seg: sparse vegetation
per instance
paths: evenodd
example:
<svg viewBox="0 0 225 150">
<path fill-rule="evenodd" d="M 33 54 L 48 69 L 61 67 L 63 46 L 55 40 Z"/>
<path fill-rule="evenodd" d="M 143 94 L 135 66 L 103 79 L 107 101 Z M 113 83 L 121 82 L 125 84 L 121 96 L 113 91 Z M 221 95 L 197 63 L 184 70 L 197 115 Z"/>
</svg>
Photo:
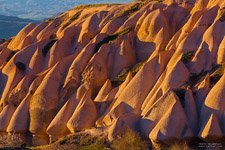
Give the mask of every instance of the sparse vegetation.
<svg viewBox="0 0 225 150">
<path fill-rule="evenodd" d="M 48 23 L 48 24 L 52 23 L 55 19 L 54 15 L 53 17 L 47 19 L 44 21 Z"/>
<path fill-rule="evenodd" d="M 113 150 L 148 150 L 149 148 L 149 147 L 146 141 L 143 140 L 139 134 L 131 130 L 128 130 L 124 135 L 120 136 L 119 136 L 113 141 L 111 146 Z"/>
<path fill-rule="evenodd" d="M 188 81 L 187 84 L 188 85 L 191 87 L 195 86 L 198 83 L 203 80 L 206 75 L 209 74 L 210 74 L 210 82 L 211 86 L 214 86 L 219 80 L 222 76 L 224 72 L 225 68 L 225 64 L 221 64 L 223 65 L 217 65 L 213 67 L 210 71 L 202 71 L 201 73 L 197 74 L 191 74 L 191 76 L 190 76 Z"/>
<path fill-rule="evenodd" d="M 118 37 L 126 34 L 130 32 L 132 29 L 133 28 L 129 27 L 127 28 L 126 28 L 123 30 L 119 32 L 112 35 L 110 35 L 105 38 L 97 44 L 96 45 L 94 49 L 94 53 L 97 53 L 100 48 L 103 44 L 109 43 L 109 42 L 114 40 L 118 38 Z"/>
<path fill-rule="evenodd" d="M 190 51 L 184 54 L 183 55 L 181 59 L 181 61 L 185 64 L 187 64 L 189 61 L 190 63 L 190 61 L 193 57 L 195 53 L 194 51 Z"/>
<path fill-rule="evenodd" d="M 224 72 L 225 68 L 225 64 L 223 64 L 219 66 L 210 76 L 210 84 L 213 85 L 217 83 L 222 76 Z"/>
<path fill-rule="evenodd" d="M 72 10 L 82 10 L 92 7 L 97 7 L 106 6 L 117 5 L 121 5 L 119 4 L 87 4 L 85 5 L 79 5 L 73 8 Z"/>
<path fill-rule="evenodd" d="M 124 82 L 129 72 L 131 72 L 133 76 L 135 76 L 137 72 L 138 72 L 145 63 L 146 62 L 141 62 L 135 65 L 135 66 L 130 69 L 123 72 L 116 77 L 112 82 L 113 86 L 117 86 L 121 84 L 123 82 Z"/>
<path fill-rule="evenodd" d="M 191 76 L 190 76 L 187 84 L 191 87 L 195 86 L 196 84 L 204 78 L 207 73 L 208 72 L 202 72 L 199 74 L 191 74 Z"/>
<path fill-rule="evenodd" d="M 171 150 L 190 150 L 190 149 L 187 144 L 188 143 L 185 142 L 181 143 L 174 143 L 174 145 L 173 145 L 168 149 Z"/>
<path fill-rule="evenodd" d="M 224 6 L 221 10 L 220 8 L 220 16 L 219 20 L 222 22 L 224 22 L 225 20 L 225 8 Z"/>
<path fill-rule="evenodd" d="M 95 150 L 102 150 L 106 149 L 107 145 L 107 141 L 102 137 L 98 137 L 92 136 L 88 134 L 80 133 L 82 134 L 78 134 L 75 136 L 69 137 L 71 138 L 66 138 L 62 139 L 59 141 L 59 145 L 63 145 L 67 143 L 72 144 L 74 147 L 74 143 L 77 148 L 77 149 L 84 150 L 92 149 Z"/>
<path fill-rule="evenodd" d="M 125 10 L 121 10 L 120 12 L 115 15 L 115 18 L 127 16 L 128 17 L 135 12 L 139 10 L 140 10 L 140 8 L 145 4 L 143 3 L 137 3 L 129 7 Z"/>
<path fill-rule="evenodd" d="M 117 13 L 107 21 L 103 24 L 103 26 L 107 24 L 109 22 L 117 18 L 121 17 L 125 17 L 125 16 L 129 17 L 130 16 L 135 12 L 139 10 L 140 10 L 140 8 L 146 3 L 142 2 L 138 2 L 140 3 L 137 3 L 131 6 L 124 10 L 122 10 Z"/>
<path fill-rule="evenodd" d="M 16 147 L 20 147 L 21 149 L 24 148 L 25 150 L 26 145 L 24 144 L 22 139 L 18 136 L 13 134 L 11 135 L 5 134 L 1 134 L 0 137 L 0 149 L 4 147 L 4 149 L 15 149 Z"/>
<path fill-rule="evenodd" d="M 77 12 L 68 20 L 70 21 L 67 21 L 64 25 L 63 23 L 62 29 L 64 29 L 68 26 L 74 21 L 78 19 L 82 11 L 83 10 L 81 10 Z"/>
<path fill-rule="evenodd" d="M 93 136 L 89 134 L 80 132 L 73 135 L 69 135 L 64 137 L 60 139 L 56 142 L 52 144 L 45 146 L 32 147 L 32 149 L 60 149 L 83 150 L 104 150 L 109 149 L 109 144 L 105 137 L 103 136 L 98 136 L 100 137 Z"/>
<path fill-rule="evenodd" d="M 126 9 L 125 10 L 123 9 L 117 13 L 116 14 L 116 15 L 111 18 L 106 22 L 105 21 L 104 25 L 111 21 L 112 20 L 113 20 L 120 17 L 126 17 L 124 16 L 128 17 L 130 16 L 139 10 L 145 5 L 150 2 L 153 1 L 163 2 L 163 0 L 136 0 L 137 3 L 136 3 L 132 5 Z"/>
<path fill-rule="evenodd" d="M 143 140 L 139 134 L 131 130 L 127 130 L 127 132 L 123 135 L 118 137 L 110 143 L 105 136 L 99 136 L 97 137 L 83 132 L 77 133 L 73 135 L 69 135 L 62 138 L 56 142 L 52 144 L 45 146 L 32 147 L 31 149 L 60 149 L 82 150 L 148 150 L 149 148 L 149 144 L 148 146 L 147 141 Z"/>
<path fill-rule="evenodd" d="M 135 0 L 138 2 L 145 2 L 158 1 L 160 3 L 164 1 L 165 0 Z"/>
</svg>

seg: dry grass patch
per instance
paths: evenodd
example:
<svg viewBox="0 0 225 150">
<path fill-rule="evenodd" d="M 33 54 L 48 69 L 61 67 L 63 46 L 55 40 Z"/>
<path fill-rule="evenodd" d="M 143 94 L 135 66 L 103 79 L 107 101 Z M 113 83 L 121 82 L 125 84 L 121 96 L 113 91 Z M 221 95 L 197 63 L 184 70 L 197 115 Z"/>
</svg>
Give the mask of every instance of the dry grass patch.
<svg viewBox="0 0 225 150">
<path fill-rule="evenodd" d="M 186 143 L 176 143 L 170 147 L 169 150 L 190 150 L 190 149 Z"/>
<path fill-rule="evenodd" d="M 119 136 L 113 141 L 112 142 L 111 148 L 114 150 L 148 150 L 149 148 L 149 147 L 146 141 L 143 140 L 139 134 L 131 130 L 129 130 L 123 135 Z"/>
</svg>

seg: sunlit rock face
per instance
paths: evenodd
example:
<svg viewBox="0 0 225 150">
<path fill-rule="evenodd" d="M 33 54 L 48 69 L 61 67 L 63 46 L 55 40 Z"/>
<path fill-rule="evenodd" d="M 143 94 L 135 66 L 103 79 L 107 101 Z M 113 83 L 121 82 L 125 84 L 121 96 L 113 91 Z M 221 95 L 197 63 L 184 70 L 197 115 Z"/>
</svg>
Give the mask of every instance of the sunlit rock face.
<svg viewBox="0 0 225 150">
<path fill-rule="evenodd" d="M 0 46 L 0 130 L 12 133 L 21 133 L 30 132 L 37 135 L 48 134 L 53 140 L 71 133 L 92 128 L 102 128 L 111 141 L 118 134 L 129 128 L 137 131 L 148 138 L 154 145 L 160 142 L 168 144 L 171 139 L 182 139 L 198 137 L 208 141 L 223 137 L 225 133 L 225 76 L 224 71 L 225 65 L 225 29 L 225 3 L 221 0 L 210 1 L 206 0 L 192 1 L 168 0 L 163 2 L 151 1 L 138 1 L 128 4 L 97 5 L 79 6 L 64 13 L 54 19 L 50 19 L 38 25 L 30 24 L 23 29 L 10 41 L 4 41 Z"/>
</svg>

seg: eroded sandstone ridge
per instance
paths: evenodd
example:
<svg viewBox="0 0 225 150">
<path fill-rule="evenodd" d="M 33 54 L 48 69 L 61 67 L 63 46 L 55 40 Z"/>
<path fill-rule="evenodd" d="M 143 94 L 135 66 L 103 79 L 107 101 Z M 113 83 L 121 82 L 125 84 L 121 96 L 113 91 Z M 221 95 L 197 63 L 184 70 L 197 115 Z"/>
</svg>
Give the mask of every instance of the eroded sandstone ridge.
<svg viewBox="0 0 225 150">
<path fill-rule="evenodd" d="M 112 139 L 118 134 L 123 132 L 128 128 L 136 130 L 150 139 L 152 143 L 164 142 L 165 143 L 171 139 L 180 139 L 194 137 L 199 137 L 206 140 L 223 137 L 225 133 L 225 76 L 224 72 L 225 54 L 225 0 L 166 0 L 162 2 L 154 1 L 136 1 L 130 4 L 94 5 L 79 6 L 64 13 L 55 18 L 50 19 L 38 25 L 30 24 L 20 31 L 16 36 L 0 45 L 0 95 L 1 99 L 0 130 L 12 133 L 24 133 L 29 131 L 33 134 L 48 134 L 51 138 L 64 136 L 68 134 L 94 127 L 108 134 L 108 138 Z"/>
</svg>

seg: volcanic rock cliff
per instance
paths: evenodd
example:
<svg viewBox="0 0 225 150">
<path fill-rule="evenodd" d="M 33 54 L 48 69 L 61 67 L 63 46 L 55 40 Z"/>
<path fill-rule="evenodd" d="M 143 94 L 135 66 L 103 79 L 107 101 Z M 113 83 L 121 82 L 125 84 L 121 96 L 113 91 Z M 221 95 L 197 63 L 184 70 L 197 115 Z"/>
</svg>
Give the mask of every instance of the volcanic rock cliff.
<svg viewBox="0 0 225 150">
<path fill-rule="evenodd" d="M 0 95 L 1 99 L 0 124 L 0 131 L 12 133 L 24 133 L 29 131 L 33 134 L 47 134 L 52 138 L 58 138 L 79 131 L 91 128 L 101 129 L 107 134 L 109 139 L 113 139 L 116 135 L 128 129 L 136 130 L 148 138 L 153 143 L 162 142 L 166 143 L 172 139 L 181 139 L 199 137 L 207 141 L 216 138 L 222 138 L 225 134 L 225 76 L 224 72 L 225 54 L 225 2 L 221 0 L 166 0 L 162 1 L 138 1 L 128 4 L 110 4 L 78 6 L 56 17 L 48 20 L 38 25 L 30 24 L 21 30 L 16 36 L 0 45 Z"/>
</svg>

